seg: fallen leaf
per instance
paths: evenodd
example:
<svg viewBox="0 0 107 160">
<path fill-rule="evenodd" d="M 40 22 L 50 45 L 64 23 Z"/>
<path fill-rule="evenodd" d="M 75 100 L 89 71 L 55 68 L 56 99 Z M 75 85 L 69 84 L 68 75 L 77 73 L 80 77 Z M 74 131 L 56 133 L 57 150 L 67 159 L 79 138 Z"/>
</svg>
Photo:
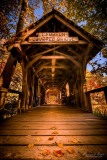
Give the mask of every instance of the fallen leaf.
<svg viewBox="0 0 107 160">
<path fill-rule="evenodd" d="M 71 147 L 67 147 L 67 149 L 66 150 L 71 154 L 75 153 L 75 150 Z"/>
<path fill-rule="evenodd" d="M 34 146 L 34 144 L 30 144 L 29 143 L 28 148 L 33 148 Z"/>
<path fill-rule="evenodd" d="M 54 138 L 54 136 L 51 136 L 47 139 L 49 140 L 53 140 Z"/>
<path fill-rule="evenodd" d="M 61 143 L 57 143 L 58 147 L 63 148 L 64 147 L 63 143 L 59 142 Z"/>
<path fill-rule="evenodd" d="M 42 156 L 43 154 L 45 156 L 50 154 L 50 150 L 46 149 L 45 148 L 42 152 Z"/>
<path fill-rule="evenodd" d="M 43 140 L 41 137 L 37 137 L 36 140 L 39 142 Z"/>
<path fill-rule="evenodd" d="M 12 153 L 6 153 L 5 157 L 6 156 L 7 157 L 11 157 Z"/>
<path fill-rule="evenodd" d="M 54 127 L 49 128 L 52 130 L 56 130 L 58 128 Z"/>
<path fill-rule="evenodd" d="M 58 134 L 58 131 L 53 131 L 52 134 Z"/>
<path fill-rule="evenodd" d="M 79 141 L 75 138 L 73 138 L 72 141 L 74 143 L 79 143 Z"/>
<path fill-rule="evenodd" d="M 55 156 L 60 157 L 62 157 L 64 153 L 60 150 L 54 150 L 53 152 Z"/>
</svg>

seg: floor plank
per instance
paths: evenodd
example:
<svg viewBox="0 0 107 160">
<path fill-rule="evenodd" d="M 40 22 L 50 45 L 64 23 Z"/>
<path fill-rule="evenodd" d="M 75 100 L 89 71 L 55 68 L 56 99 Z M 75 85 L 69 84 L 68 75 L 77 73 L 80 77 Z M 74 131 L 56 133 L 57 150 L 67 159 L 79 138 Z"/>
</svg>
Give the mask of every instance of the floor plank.
<svg viewBox="0 0 107 160">
<path fill-rule="evenodd" d="M 34 160 L 60 160 L 58 159 L 65 160 L 76 160 L 107 159 L 107 120 L 104 120 L 90 113 L 84 112 L 81 110 L 68 107 L 60 106 L 41 106 L 43 107 L 38 107 L 25 113 L 16 115 L 11 118 L 6 119 L 0 122 L 0 159 L 9 160 L 13 160 L 11 159 L 18 160 L 25 160 L 29 159 Z M 54 155 L 54 150 L 60 150 L 64 153 L 60 158 Z M 51 153 L 45 157 L 43 154 L 44 149 L 48 149 Z M 75 152 L 71 154 L 67 151 L 67 147 L 71 147 Z M 29 148 L 29 144 L 33 145 L 33 147 Z M 49 138 L 53 138 L 50 141 Z"/>
</svg>

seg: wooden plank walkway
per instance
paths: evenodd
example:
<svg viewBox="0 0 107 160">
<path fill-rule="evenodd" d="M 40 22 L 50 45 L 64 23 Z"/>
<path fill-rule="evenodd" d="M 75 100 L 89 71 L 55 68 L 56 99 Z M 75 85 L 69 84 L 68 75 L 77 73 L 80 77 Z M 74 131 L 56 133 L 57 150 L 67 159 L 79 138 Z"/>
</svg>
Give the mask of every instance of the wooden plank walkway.
<svg viewBox="0 0 107 160">
<path fill-rule="evenodd" d="M 90 160 L 97 159 L 95 160 L 107 159 L 107 120 L 104 120 L 90 113 L 86 113 L 80 110 L 69 107 L 61 106 L 42 106 L 34 109 L 25 113 L 19 114 L 11 118 L 3 120 L 0 124 L 0 159 L 8 160 L 12 159 L 17 160 L 59 160 L 59 159 L 64 160 Z"/>
</svg>

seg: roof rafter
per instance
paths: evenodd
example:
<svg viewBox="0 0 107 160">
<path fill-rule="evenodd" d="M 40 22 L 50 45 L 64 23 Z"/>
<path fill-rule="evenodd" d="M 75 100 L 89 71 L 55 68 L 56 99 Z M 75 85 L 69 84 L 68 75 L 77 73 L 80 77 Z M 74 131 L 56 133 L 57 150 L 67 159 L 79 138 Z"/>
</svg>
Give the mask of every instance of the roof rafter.
<svg viewBox="0 0 107 160">
<path fill-rule="evenodd" d="M 58 46 L 56 47 L 51 48 L 53 49 L 49 49 L 45 51 L 41 52 L 37 54 L 36 55 L 32 61 L 31 61 L 27 64 L 27 68 L 29 68 L 30 67 L 40 59 L 41 59 L 42 56 L 47 53 L 52 51 L 61 47 L 62 46 Z"/>
<path fill-rule="evenodd" d="M 63 56 L 64 56 L 71 61 L 78 67 L 81 68 L 81 64 L 74 59 L 73 57 L 61 52 L 57 51 L 54 51 L 57 53 Z"/>
</svg>

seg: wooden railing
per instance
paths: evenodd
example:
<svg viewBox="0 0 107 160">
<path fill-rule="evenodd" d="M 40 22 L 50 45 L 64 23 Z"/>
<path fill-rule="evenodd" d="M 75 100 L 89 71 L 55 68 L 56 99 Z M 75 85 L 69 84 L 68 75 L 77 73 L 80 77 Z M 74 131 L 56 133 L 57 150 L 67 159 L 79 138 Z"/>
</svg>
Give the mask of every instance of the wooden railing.
<svg viewBox="0 0 107 160">
<path fill-rule="evenodd" d="M 12 117 L 12 115 L 17 113 L 20 109 L 20 100 L 22 93 L 23 92 L 16 91 L 11 89 L 1 88 L 0 89 L 0 117 L 5 116 L 6 114 L 7 117 L 6 118 L 11 115 Z M 18 94 L 19 95 L 19 99 L 17 103 L 13 103 L 5 104 L 5 98 L 7 93 L 11 93 Z"/>
<path fill-rule="evenodd" d="M 94 89 L 90 91 L 85 92 L 85 97 L 87 108 L 85 108 L 89 111 L 94 113 L 98 115 L 105 116 L 103 117 L 107 116 L 107 86 L 103 87 L 95 89 Z M 98 96 L 97 97 L 95 96 L 92 100 L 92 98 L 91 94 L 95 93 L 98 95 L 99 93 L 101 94 Z M 102 100 L 100 99 L 102 98 L 99 96 L 104 93 L 104 100 Z M 104 101 L 106 102 L 103 102 Z"/>
</svg>

